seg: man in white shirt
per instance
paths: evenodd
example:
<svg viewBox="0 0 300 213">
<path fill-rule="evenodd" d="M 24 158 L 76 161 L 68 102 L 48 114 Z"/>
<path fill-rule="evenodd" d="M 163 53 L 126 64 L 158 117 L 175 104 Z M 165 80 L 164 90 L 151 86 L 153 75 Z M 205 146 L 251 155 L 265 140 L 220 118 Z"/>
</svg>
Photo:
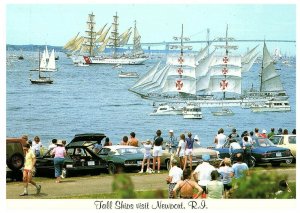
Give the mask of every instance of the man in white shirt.
<svg viewBox="0 0 300 213">
<path fill-rule="evenodd" d="M 181 180 L 183 174 L 183 170 L 177 166 L 178 163 L 176 159 L 172 159 L 171 161 L 171 165 L 172 167 L 169 172 L 169 174 L 166 180 L 169 185 L 169 198 L 174 198 L 173 195 L 173 190 L 178 181 Z"/>
<path fill-rule="evenodd" d="M 203 162 L 197 166 L 193 173 L 194 180 L 199 183 L 197 184 L 203 189 L 203 193 L 206 193 L 206 187 L 208 182 L 211 181 L 211 172 L 214 170 L 216 170 L 216 168 L 209 164 L 210 156 L 209 154 L 203 154 L 202 157 Z"/>
<path fill-rule="evenodd" d="M 223 128 L 220 128 L 218 132 L 218 134 L 215 138 L 214 143 L 216 144 L 216 148 L 220 148 L 225 144 L 227 136 L 226 138 L 226 135 L 223 134 L 224 132 Z"/>
<path fill-rule="evenodd" d="M 49 145 L 48 150 L 50 150 L 58 146 L 56 145 L 57 143 L 57 139 L 52 139 L 52 143 Z"/>
</svg>

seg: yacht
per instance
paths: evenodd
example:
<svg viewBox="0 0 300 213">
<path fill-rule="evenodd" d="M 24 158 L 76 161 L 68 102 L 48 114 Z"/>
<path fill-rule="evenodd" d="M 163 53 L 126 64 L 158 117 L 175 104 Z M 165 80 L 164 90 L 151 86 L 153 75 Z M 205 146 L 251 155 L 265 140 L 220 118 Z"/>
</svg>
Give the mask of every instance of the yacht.
<svg viewBox="0 0 300 213">
<path fill-rule="evenodd" d="M 285 100 L 278 100 L 274 99 L 272 100 L 266 101 L 264 104 L 260 105 L 257 104 L 253 104 L 250 108 L 252 112 L 279 112 L 290 111 L 291 109 L 289 103 L 289 101 Z"/>
<path fill-rule="evenodd" d="M 136 72 L 125 72 L 121 71 L 118 76 L 121 78 L 138 78 L 139 76 L 140 75 Z"/>
<path fill-rule="evenodd" d="M 187 119 L 202 119 L 202 116 L 201 107 L 196 105 L 188 105 L 182 109 L 182 113 L 184 118 Z"/>
<path fill-rule="evenodd" d="M 150 114 L 151 116 L 162 115 L 180 115 L 184 112 L 182 112 L 182 108 L 179 107 L 177 108 L 173 106 L 171 106 L 167 104 L 162 104 L 157 107 L 159 108 L 157 108 L 151 113 Z"/>
</svg>

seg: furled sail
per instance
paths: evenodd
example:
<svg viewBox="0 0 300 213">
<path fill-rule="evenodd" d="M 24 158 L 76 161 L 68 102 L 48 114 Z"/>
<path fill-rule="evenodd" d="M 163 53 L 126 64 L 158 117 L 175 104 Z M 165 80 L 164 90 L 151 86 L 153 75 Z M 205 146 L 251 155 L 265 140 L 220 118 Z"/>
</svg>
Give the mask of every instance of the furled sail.
<svg viewBox="0 0 300 213">
<path fill-rule="evenodd" d="M 137 88 L 143 85 L 144 83 L 151 82 L 151 79 L 152 81 L 154 75 L 158 69 L 158 68 L 160 64 L 160 62 L 159 62 L 154 66 L 147 72 L 143 75 L 141 77 L 131 88 L 132 89 Z"/>
<path fill-rule="evenodd" d="M 210 44 L 206 46 L 206 47 L 199 51 L 199 52 L 195 57 L 196 64 L 198 64 L 198 63 L 201 59 L 205 58 L 205 56 L 207 53 L 210 46 Z"/>
<path fill-rule="evenodd" d="M 189 66 L 193 67 L 197 66 L 195 64 L 195 58 L 196 57 L 187 55 L 181 56 L 176 55 L 172 56 L 168 56 L 167 59 L 166 64 L 174 65 L 179 66 Z"/>
</svg>

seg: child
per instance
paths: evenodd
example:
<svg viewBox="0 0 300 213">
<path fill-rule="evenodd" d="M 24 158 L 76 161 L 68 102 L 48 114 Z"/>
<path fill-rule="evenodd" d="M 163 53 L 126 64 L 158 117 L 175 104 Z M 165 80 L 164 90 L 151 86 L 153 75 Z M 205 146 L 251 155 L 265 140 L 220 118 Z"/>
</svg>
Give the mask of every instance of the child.
<svg viewBox="0 0 300 213">
<path fill-rule="evenodd" d="M 142 142 L 142 143 L 144 146 L 145 150 L 144 157 L 142 162 L 141 171 L 138 173 L 143 173 L 145 160 L 147 159 L 147 168 L 146 172 L 148 173 L 152 173 L 152 169 L 150 167 L 150 161 L 151 155 L 150 150 L 151 152 L 152 144 L 151 142 L 148 138 L 146 142 Z"/>
</svg>

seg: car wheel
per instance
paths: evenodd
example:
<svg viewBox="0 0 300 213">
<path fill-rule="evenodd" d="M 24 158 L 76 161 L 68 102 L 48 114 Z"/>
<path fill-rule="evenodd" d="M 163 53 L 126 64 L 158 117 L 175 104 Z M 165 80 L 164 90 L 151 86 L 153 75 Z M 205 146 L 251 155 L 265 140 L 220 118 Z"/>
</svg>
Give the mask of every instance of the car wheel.
<svg viewBox="0 0 300 213">
<path fill-rule="evenodd" d="M 68 171 L 65 167 L 64 169 L 63 167 L 62 172 L 61 178 L 67 178 L 68 176 Z"/>
<path fill-rule="evenodd" d="M 109 174 L 115 174 L 117 170 L 116 165 L 112 163 L 109 163 L 108 166 L 108 170 Z"/>
<path fill-rule="evenodd" d="M 165 161 L 167 170 L 170 170 L 171 168 L 171 166 L 170 159 L 168 159 Z"/>
<path fill-rule="evenodd" d="M 293 161 L 293 159 L 287 159 L 286 162 L 286 164 L 291 164 Z"/>
<path fill-rule="evenodd" d="M 281 163 L 282 162 L 273 162 L 270 164 L 274 167 L 279 167 Z"/>
<path fill-rule="evenodd" d="M 24 157 L 20 154 L 14 154 L 14 156 L 13 154 L 9 160 L 8 159 L 7 165 L 11 170 L 16 171 L 14 170 L 19 170 L 23 167 L 24 163 Z"/>
<path fill-rule="evenodd" d="M 255 158 L 251 158 L 248 163 L 248 167 L 251 168 L 255 167 Z"/>
</svg>

